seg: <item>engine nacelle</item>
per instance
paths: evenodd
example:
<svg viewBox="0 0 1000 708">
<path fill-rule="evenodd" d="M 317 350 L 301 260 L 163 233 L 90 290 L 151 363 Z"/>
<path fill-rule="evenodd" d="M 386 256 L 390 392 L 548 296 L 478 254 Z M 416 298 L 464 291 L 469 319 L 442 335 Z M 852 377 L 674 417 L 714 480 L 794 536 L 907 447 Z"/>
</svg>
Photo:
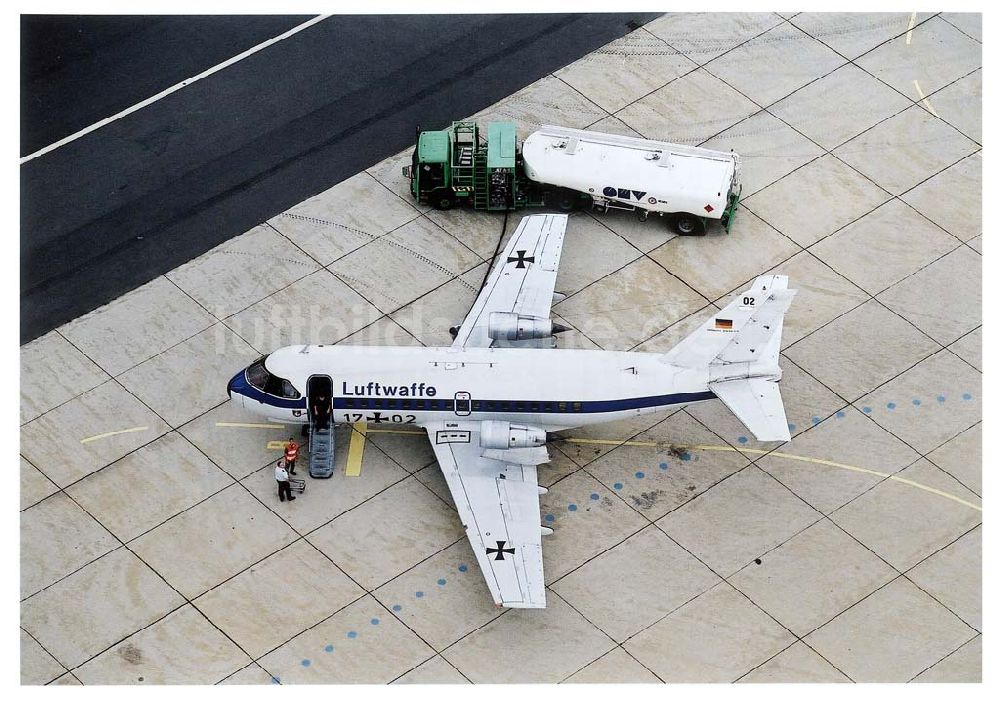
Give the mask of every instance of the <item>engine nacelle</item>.
<svg viewBox="0 0 1000 708">
<path fill-rule="evenodd" d="M 516 313 L 502 312 L 494 312 L 489 315 L 488 326 L 488 332 L 491 339 L 506 340 L 511 341 L 547 338 L 555 334 L 567 331 L 567 327 L 553 323 L 552 319 L 528 316 L 521 316 Z"/>
<path fill-rule="evenodd" d="M 546 444 L 546 433 L 543 429 L 511 423 L 506 421 L 487 421 L 480 422 L 480 443 L 483 448 L 490 449 L 506 449 L 536 447 Z"/>
</svg>

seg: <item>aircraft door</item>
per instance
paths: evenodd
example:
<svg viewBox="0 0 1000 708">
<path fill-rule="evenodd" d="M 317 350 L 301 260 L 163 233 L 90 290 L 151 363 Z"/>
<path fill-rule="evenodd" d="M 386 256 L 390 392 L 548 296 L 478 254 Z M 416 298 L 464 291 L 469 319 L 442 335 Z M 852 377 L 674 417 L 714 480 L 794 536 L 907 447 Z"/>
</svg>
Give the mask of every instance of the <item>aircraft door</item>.
<svg viewBox="0 0 1000 708">
<path fill-rule="evenodd" d="M 471 405 L 472 403 L 471 394 L 467 392 L 457 392 L 454 397 L 454 408 L 456 416 L 467 416 L 471 414 Z"/>
<path fill-rule="evenodd" d="M 319 429 L 329 427 L 332 422 L 332 381 L 330 377 L 325 375 L 313 375 L 307 381 L 307 399 L 309 420 Z"/>
</svg>

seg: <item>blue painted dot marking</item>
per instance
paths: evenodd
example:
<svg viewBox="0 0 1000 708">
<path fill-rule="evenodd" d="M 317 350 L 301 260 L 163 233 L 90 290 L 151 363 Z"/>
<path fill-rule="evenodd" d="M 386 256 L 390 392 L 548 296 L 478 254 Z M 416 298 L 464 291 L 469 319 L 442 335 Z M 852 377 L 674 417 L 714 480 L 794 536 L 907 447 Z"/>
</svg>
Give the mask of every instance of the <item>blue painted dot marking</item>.
<svg viewBox="0 0 1000 708">
<path fill-rule="evenodd" d="M 872 412 L 872 408 L 868 406 L 864 406 L 861 411 L 866 414 L 870 414 Z"/>
<path fill-rule="evenodd" d="M 962 398 L 967 401 L 972 399 L 973 397 L 971 393 L 966 392 L 962 394 Z"/>
<path fill-rule="evenodd" d="M 577 506 L 576 504 L 569 504 L 568 507 L 567 507 L 569 511 L 576 511 L 578 507 Z"/>
<path fill-rule="evenodd" d="M 620 490 L 623 488 L 623 484 L 621 482 L 617 482 L 613 484 L 613 488 L 616 490 Z"/>
<path fill-rule="evenodd" d="M 687 452 L 683 452 L 680 456 L 680 459 L 684 461 L 690 461 L 691 459 L 691 454 Z"/>
<path fill-rule="evenodd" d="M 308 659 L 302 659 L 300 663 L 304 667 L 308 667 L 311 665 L 311 661 Z"/>
<path fill-rule="evenodd" d="M 737 440 L 739 444 L 745 444 L 748 442 L 748 438 L 745 436 L 739 436 Z"/>
<path fill-rule="evenodd" d="M 666 462 L 661 462 L 658 467 L 662 470 L 666 470 L 669 468 L 669 464 Z"/>
<path fill-rule="evenodd" d="M 328 653 L 330 653 L 334 651 L 334 649 L 333 645 L 329 644 L 324 647 L 324 651 Z"/>
<path fill-rule="evenodd" d="M 845 411 L 841 410 L 835 413 L 835 417 L 838 418 L 844 418 L 846 414 Z"/>
<path fill-rule="evenodd" d="M 415 597 L 420 598 L 421 598 L 424 596 L 424 592 L 422 591 L 417 591 L 416 590 Z"/>
<path fill-rule="evenodd" d="M 788 426 L 787 425 L 789 431 L 791 432 L 795 430 L 797 426 L 795 424 L 789 423 Z"/>
<path fill-rule="evenodd" d="M 943 395 L 938 395 L 936 399 L 939 403 L 942 403 L 946 401 L 946 397 Z"/>
<path fill-rule="evenodd" d="M 821 422 L 821 418 L 818 416 L 813 416 L 811 420 L 812 424 L 815 425 L 819 424 Z"/>
<path fill-rule="evenodd" d="M 402 609 L 402 606 L 398 604 L 394 605 L 393 604 L 392 611 L 395 612 L 399 613 Z"/>
<path fill-rule="evenodd" d="M 458 566 L 458 570 L 463 573 L 467 572 L 468 568 L 465 564 L 462 564 Z M 551 517 L 554 521 L 554 516 L 548 514 L 546 518 L 547 520 Z"/>
<path fill-rule="evenodd" d="M 894 402 L 890 402 L 886 404 L 887 409 L 892 410 L 896 409 L 896 405 Z"/>
<path fill-rule="evenodd" d="M 380 619 L 378 618 L 373 618 L 369 621 L 371 625 L 376 626 L 380 624 Z"/>
<path fill-rule="evenodd" d="M 645 473 L 640 471 L 635 473 L 635 477 L 638 479 L 642 479 L 645 477 Z"/>
<path fill-rule="evenodd" d="M 550 523 L 554 521 L 556 517 L 552 514 L 547 514 L 545 517 L 545 521 L 550 522 Z"/>
<path fill-rule="evenodd" d="M 347 632 L 347 637 L 351 639 L 357 638 L 358 634 L 358 633 L 352 630 Z"/>
<path fill-rule="evenodd" d="M 912 403 L 914 406 L 920 406 L 921 404 L 921 400 L 919 399 L 914 399 L 913 398 Z"/>
<path fill-rule="evenodd" d="M 447 582 L 445 578 L 440 578 L 436 581 L 439 586 L 444 586 Z"/>
<path fill-rule="evenodd" d="M 600 499 L 600 495 L 597 493 L 593 493 L 590 495 L 590 499 L 595 501 Z"/>
</svg>

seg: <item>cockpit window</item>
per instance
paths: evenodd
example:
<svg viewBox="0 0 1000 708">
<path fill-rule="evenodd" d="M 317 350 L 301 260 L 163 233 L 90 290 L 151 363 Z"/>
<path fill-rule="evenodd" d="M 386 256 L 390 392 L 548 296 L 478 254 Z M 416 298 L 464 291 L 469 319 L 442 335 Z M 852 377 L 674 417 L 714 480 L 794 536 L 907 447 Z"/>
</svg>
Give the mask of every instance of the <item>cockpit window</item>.
<svg viewBox="0 0 1000 708">
<path fill-rule="evenodd" d="M 281 398 L 298 399 L 302 396 L 289 381 L 278 377 L 268 372 L 264 365 L 264 358 L 248 367 L 246 373 L 248 382 L 254 387 L 267 393 Z"/>
<path fill-rule="evenodd" d="M 265 386 L 270 375 L 265 368 L 262 359 L 248 367 L 246 374 L 249 383 L 257 389 L 264 390 Z"/>
</svg>

